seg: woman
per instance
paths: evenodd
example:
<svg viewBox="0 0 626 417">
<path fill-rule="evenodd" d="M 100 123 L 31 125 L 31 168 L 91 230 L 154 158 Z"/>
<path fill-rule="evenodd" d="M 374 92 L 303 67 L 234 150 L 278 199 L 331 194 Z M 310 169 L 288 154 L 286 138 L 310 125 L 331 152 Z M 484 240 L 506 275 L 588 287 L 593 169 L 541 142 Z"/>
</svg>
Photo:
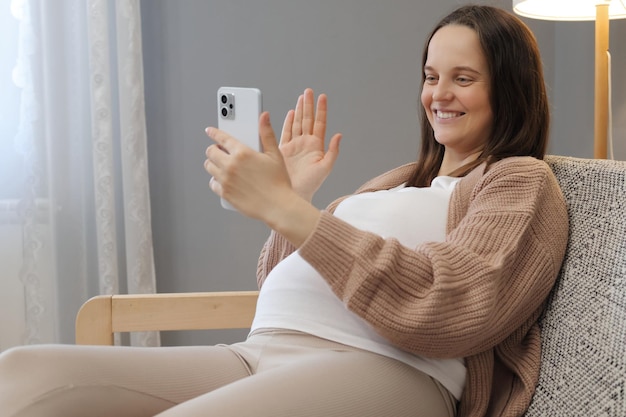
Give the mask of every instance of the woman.
<svg viewBox="0 0 626 417">
<path fill-rule="evenodd" d="M 537 319 L 558 272 L 565 250 L 568 226 L 565 205 L 556 180 L 542 159 L 546 146 L 549 115 L 540 59 L 533 35 L 515 16 L 486 5 L 461 7 L 442 20 L 427 40 L 423 58 L 422 119 L 422 147 L 417 163 L 405 165 L 369 181 L 352 196 L 341 198 L 322 212 L 310 204 L 311 198 L 330 172 L 338 154 L 341 135 L 334 135 L 325 151 L 326 96 L 320 96 L 315 110 L 313 92 L 307 89 L 285 120 L 279 145 L 276 141 L 266 112 L 259 119 L 263 152 L 258 154 L 214 127 L 206 130 L 216 144 L 208 147 L 205 168 L 212 176 L 210 188 L 244 214 L 267 223 L 273 230 L 261 253 L 257 277 L 261 291 L 251 334 L 245 342 L 229 346 L 145 349 L 134 348 L 32 347 L 9 350 L 0 360 L 0 407 L 8 417 L 94 415 L 179 417 L 184 416 L 519 416 L 528 408 L 539 375 L 540 335 Z"/>
</svg>

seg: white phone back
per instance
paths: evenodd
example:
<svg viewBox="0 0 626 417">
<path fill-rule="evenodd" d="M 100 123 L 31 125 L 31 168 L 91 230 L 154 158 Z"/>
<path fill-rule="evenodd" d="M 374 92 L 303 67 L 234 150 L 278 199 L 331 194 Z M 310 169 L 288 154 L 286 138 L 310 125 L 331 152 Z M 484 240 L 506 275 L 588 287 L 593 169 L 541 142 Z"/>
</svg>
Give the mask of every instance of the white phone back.
<svg viewBox="0 0 626 417">
<path fill-rule="evenodd" d="M 248 146 L 258 151 L 261 147 L 259 138 L 258 121 L 262 108 L 262 95 L 260 90 L 256 88 L 230 87 L 220 87 L 217 92 L 218 118 L 218 128 L 226 132 Z M 232 210 L 233 208 L 229 203 L 222 199 L 221 203 L 223 207 Z M 226 102 L 223 101 L 223 97 L 227 97 Z"/>
</svg>

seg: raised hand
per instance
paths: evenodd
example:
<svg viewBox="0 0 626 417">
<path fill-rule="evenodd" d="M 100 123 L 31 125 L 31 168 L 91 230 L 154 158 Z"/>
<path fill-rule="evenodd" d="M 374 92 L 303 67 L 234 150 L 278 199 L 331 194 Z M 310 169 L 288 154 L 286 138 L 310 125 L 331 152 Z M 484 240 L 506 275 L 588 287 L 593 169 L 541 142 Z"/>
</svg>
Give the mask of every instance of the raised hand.
<svg viewBox="0 0 626 417">
<path fill-rule="evenodd" d="M 284 159 L 293 189 L 303 198 L 310 201 L 315 193 L 330 173 L 338 156 L 341 134 L 336 134 L 331 138 L 327 151 L 325 145 L 327 109 L 327 99 L 325 94 L 319 95 L 316 109 L 314 105 L 314 91 L 308 88 L 298 99 L 295 110 L 291 110 L 287 113 L 283 127 L 279 147 Z"/>
</svg>

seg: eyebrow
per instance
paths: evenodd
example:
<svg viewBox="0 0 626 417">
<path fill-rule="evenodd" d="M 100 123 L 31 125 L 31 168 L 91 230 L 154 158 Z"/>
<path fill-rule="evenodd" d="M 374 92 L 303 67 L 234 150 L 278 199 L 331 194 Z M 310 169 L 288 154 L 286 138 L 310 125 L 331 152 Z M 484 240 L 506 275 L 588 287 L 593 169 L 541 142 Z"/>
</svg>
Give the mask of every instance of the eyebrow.
<svg viewBox="0 0 626 417">
<path fill-rule="evenodd" d="M 462 71 L 471 72 L 478 75 L 481 75 L 481 73 L 471 67 L 467 66 L 457 66 L 453 68 L 453 69 L 457 71 Z M 434 71 L 436 72 L 432 66 L 425 65 L 424 68 L 425 71 Z"/>
</svg>

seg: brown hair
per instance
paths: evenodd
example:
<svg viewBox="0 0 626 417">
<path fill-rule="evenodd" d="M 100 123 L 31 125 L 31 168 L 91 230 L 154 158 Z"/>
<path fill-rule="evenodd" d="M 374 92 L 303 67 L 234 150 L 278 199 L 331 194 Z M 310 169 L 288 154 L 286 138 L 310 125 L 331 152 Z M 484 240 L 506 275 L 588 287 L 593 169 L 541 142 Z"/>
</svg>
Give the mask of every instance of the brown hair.
<svg viewBox="0 0 626 417">
<path fill-rule="evenodd" d="M 549 105 L 543 75 L 543 68 L 536 40 L 529 28 L 519 19 L 510 13 L 496 7 L 471 5 L 460 7 L 444 18 L 432 31 L 425 44 L 422 61 L 422 66 L 426 63 L 429 43 L 435 33 L 441 28 L 448 25 L 464 25 L 476 31 L 488 64 L 490 76 L 490 99 L 494 120 L 491 135 L 478 159 L 456 170 L 452 175 L 461 177 L 485 161 L 489 164 L 510 156 L 532 156 L 542 160 L 546 150 L 550 122 Z M 421 146 L 417 167 L 408 184 L 421 187 L 428 186 L 437 175 L 443 158 L 444 146 L 436 141 L 424 108 L 420 106 L 420 116 L 422 136 Z M 422 74 L 422 87 L 424 83 L 424 74 Z"/>
</svg>

